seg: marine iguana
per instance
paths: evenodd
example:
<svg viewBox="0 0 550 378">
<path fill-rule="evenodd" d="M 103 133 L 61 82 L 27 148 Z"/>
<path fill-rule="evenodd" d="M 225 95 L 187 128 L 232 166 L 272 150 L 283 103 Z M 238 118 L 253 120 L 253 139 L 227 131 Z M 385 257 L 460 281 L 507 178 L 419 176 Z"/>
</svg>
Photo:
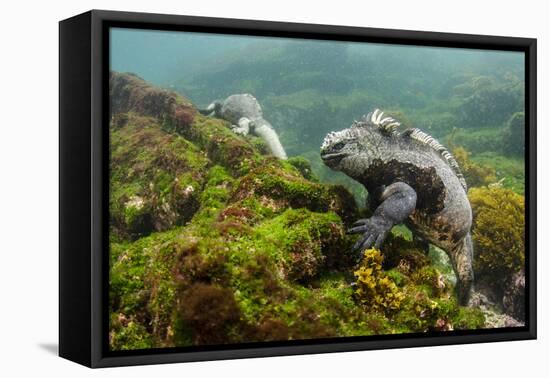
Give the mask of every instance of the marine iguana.
<svg viewBox="0 0 550 378">
<path fill-rule="evenodd" d="M 395 129 L 401 124 L 378 109 L 359 120 L 354 122 L 350 128 L 328 134 L 321 145 L 321 157 L 324 163 L 333 170 L 340 171 L 364 185 L 369 194 L 369 206 L 373 212 L 372 217 L 358 220 L 348 232 L 362 234 L 353 248 L 355 252 L 374 247 L 379 248 L 394 225 L 404 223 L 411 229 L 414 235 L 445 250 L 451 260 L 457 279 L 457 292 L 460 305 L 467 305 L 473 288 L 473 249 L 470 232 L 472 221 L 472 213 L 467 194 L 467 186 L 458 164 L 452 155 L 434 138 L 417 128 L 409 129 L 399 132 Z"/>
<path fill-rule="evenodd" d="M 263 118 L 263 113 L 261 107 L 256 98 L 249 94 L 235 94 L 222 101 L 215 101 L 208 106 L 205 110 L 199 110 L 202 114 L 219 117 L 232 123 L 232 129 L 236 134 L 245 135 L 252 134 L 260 137 L 265 141 L 271 153 L 275 156 L 281 159 L 287 159 L 286 153 L 279 139 L 277 134 L 270 123 Z"/>
</svg>

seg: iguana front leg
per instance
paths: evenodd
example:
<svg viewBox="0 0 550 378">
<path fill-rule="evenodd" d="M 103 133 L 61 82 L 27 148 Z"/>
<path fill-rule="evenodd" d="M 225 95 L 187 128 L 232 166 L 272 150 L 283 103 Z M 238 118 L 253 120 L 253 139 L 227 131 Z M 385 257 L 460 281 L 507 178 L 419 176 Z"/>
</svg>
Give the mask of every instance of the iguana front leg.
<svg viewBox="0 0 550 378">
<path fill-rule="evenodd" d="M 238 122 L 238 125 L 232 125 L 231 128 L 233 132 L 237 134 L 246 136 L 250 133 L 251 121 L 251 120 L 245 117 L 241 117 Z"/>
<path fill-rule="evenodd" d="M 416 206 L 417 196 L 413 188 L 403 182 L 396 182 L 384 188 L 380 196 L 381 203 L 376 209 L 372 217 L 358 220 L 348 232 L 353 234 L 358 233 L 363 234 L 353 247 L 353 252 L 362 251 L 372 247 L 379 248 L 394 225 L 401 223 L 413 212 Z"/>
</svg>

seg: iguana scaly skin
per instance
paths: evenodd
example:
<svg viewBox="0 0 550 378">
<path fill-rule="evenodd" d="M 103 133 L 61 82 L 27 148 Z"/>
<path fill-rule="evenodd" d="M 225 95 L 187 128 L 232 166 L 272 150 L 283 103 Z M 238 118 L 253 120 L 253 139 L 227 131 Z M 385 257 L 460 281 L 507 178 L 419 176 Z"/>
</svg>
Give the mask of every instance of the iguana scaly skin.
<svg viewBox="0 0 550 378">
<path fill-rule="evenodd" d="M 342 172 L 364 185 L 369 193 L 369 205 L 373 212 L 371 218 L 358 220 L 348 232 L 363 234 L 353 248 L 356 252 L 373 247 L 379 248 L 394 225 L 404 223 L 411 229 L 414 235 L 445 250 L 450 257 L 457 279 L 457 292 L 460 305 L 467 305 L 473 288 L 473 273 L 472 264 L 473 250 L 470 233 L 472 214 L 464 178 L 455 159 L 445 148 L 433 138 L 419 129 L 408 129 L 402 132 L 395 131 L 400 123 L 377 109 L 347 129 L 327 135 L 321 147 L 321 156 L 325 164 L 334 170 Z"/>
<path fill-rule="evenodd" d="M 201 113 L 224 119 L 232 123 L 232 128 L 235 133 L 243 135 L 253 134 L 263 139 L 266 143 L 271 153 L 275 156 L 281 159 L 287 159 L 286 153 L 279 139 L 277 134 L 270 123 L 264 119 L 262 110 L 256 98 L 249 94 L 235 94 L 222 101 L 215 101 L 208 106 L 205 110 L 200 110 Z"/>
</svg>

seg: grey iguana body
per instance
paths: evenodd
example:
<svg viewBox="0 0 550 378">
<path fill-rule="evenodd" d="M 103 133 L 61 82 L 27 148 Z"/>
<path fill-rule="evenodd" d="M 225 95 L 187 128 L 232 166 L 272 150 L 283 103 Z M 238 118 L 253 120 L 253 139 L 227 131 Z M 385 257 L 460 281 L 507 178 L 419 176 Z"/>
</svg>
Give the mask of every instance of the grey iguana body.
<svg viewBox="0 0 550 378">
<path fill-rule="evenodd" d="M 414 235 L 445 250 L 450 257 L 457 279 L 457 292 L 460 305 L 467 305 L 473 288 L 473 270 L 472 266 L 473 250 L 470 233 L 472 214 L 465 181 L 455 160 L 449 152 L 432 137 L 418 129 L 409 129 L 397 133 L 398 122 L 377 109 L 347 129 L 327 134 L 321 149 L 321 156 L 325 164 L 334 170 L 341 171 L 365 186 L 369 193 L 369 203 L 373 213 L 372 217 L 359 220 L 349 232 L 363 234 L 353 248 L 361 251 L 367 248 L 380 247 L 394 224 L 404 223 L 412 230 Z"/>
<path fill-rule="evenodd" d="M 256 98 L 249 94 L 235 94 L 222 101 L 215 101 L 204 110 L 201 113 L 219 117 L 232 123 L 233 132 L 243 135 L 253 134 L 263 139 L 266 143 L 271 153 L 275 156 L 281 159 L 287 159 L 286 153 L 281 143 L 277 134 L 270 123 L 264 119 L 262 110 Z"/>
</svg>

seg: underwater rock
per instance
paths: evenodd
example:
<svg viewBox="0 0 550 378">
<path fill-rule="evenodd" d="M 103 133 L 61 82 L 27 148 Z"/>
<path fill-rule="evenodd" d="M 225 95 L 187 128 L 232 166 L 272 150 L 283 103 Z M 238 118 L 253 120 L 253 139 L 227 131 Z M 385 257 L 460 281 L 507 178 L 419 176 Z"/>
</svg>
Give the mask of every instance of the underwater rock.
<svg viewBox="0 0 550 378">
<path fill-rule="evenodd" d="M 198 194 L 205 181 L 204 172 L 209 160 L 195 146 L 177 135 L 165 133 L 155 119 L 136 115 L 132 113 L 125 113 L 124 126 L 112 124 L 110 132 L 111 146 L 111 158 L 110 162 L 111 178 L 110 194 L 111 224 L 115 235 L 134 239 L 156 231 L 167 230 L 175 226 L 184 224 L 191 219 L 199 206 Z"/>
<path fill-rule="evenodd" d="M 517 327 L 521 327 L 525 325 L 525 323 L 514 318 L 506 314 L 500 314 L 493 312 L 489 311 L 485 313 L 486 321 L 486 328 L 498 328 Z"/>
<path fill-rule="evenodd" d="M 305 179 L 313 181 L 320 181 L 315 176 L 312 170 L 311 163 L 306 158 L 299 156 L 295 157 L 292 157 L 288 159 L 288 163 L 294 166 L 301 174 Z"/>
<path fill-rule="evenodd" d="M 385 259 L 384 262 L 384 268 L 387 269 L 397 268 L 406 273 L 420 269 L 430 264 L 431 262 L 425 251 L 425 243 L 418 242 L 417 240 L 407 240 L 403 237 L 390 234 L 384 244 Z"/>
<path fill-rule="evenodd" d="M 234 297 L 232 290 L 209 284 L 198 283 L 191 286 L 180 294 L 179 302 L 180 304 L 179 310 L 182 317 L 182 320 L 187 327 L 195 344 L 221 344 L 234 342 L 231 332 L 241 321 L 241 311 Z"/>
<path fill-rule="evenodd" d="M 480 291 L 475 291 L 472 296 L 470 305 L 474 308 L 478 309 L 482 312 L 485 319 L 485 328 L 521 327 L 525 325 L 524 320 L 514 318 L 507 313 L 503 313 L 498 304 L 492 301 Z"/>
<path fill-rule="evenodd" d="M 282 254 L 282 267 L 284 276 L 289 280 L 303 283 L 307 283 L 316 278 L 325 270 L 336 267 L 341 268 L 347 263 L 349 268 L 352 264 L 350 259 L 346 258 L 346 254 L 342 247 L 346 245 L 344 228 L 338 216 L 333 213 L 316 213 L 303 209 L 289 209 L 261 226 L 267 230 L 271 230 L 273 241 L 279 244 Z"/>
<path fill-rule="evenodd" d="M 111 117 L 123 113 L 133 112 L 143 116 L 155 117 L 161 124 L 166 122 L 177 129 L 182 129 L 191 124 L 197 111 L 190 102 L 174 92 L 153 86 L 134 74 L 130 73 L 118 73 L 111 71 L 109 83 L 110 109 Z"/>
<path fill-rule="evenodd" d="M 343 186 L 322 184 L 306 180 L 299 171 L 291 166 L 284 166 L 277 162 L 267 164 L 252 170 L 243 177 L 233 192 L 231 202 L 237 202 L 252 198 L 257 198 L 266 206 L 272 209 L 275 213 L 279 213 L 288 208 L 306 208 L 312 211 L 319 212 L 333 211 L 339 215 L 346 221 L 353 219 L 357 214 L 357 208 L 353 196 Z"/>
<path fill-rule="evenodd" d="M 506 284 L 502 301 L 505 313 L 510 315 L 520 321 L 525 321 L 525 310 L 526 306 L 525 301 L 525 273 L 523 269 L 518 272 L 516 272 Z"/>
</svg>

